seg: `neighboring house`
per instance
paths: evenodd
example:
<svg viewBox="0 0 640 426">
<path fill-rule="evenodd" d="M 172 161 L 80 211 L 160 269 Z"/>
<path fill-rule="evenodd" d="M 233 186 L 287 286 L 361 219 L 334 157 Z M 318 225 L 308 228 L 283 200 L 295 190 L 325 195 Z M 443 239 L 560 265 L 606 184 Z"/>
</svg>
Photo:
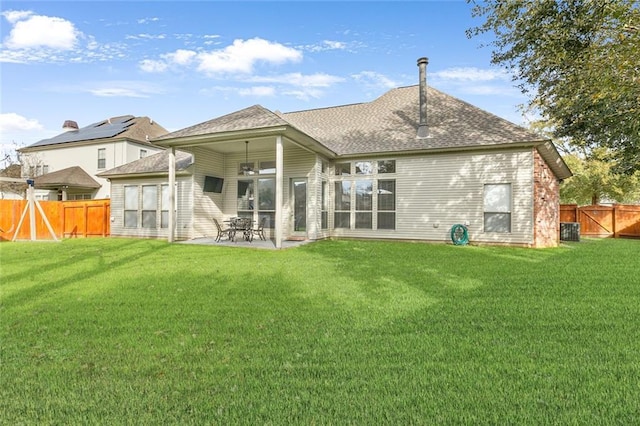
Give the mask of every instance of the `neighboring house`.
<svg viewBox="0 0 640 426">
<path fill-rule="evenodd" d="M 35 179 L 36 198 L 51 200 L 97 199 L 110 197 L 108 181 L 96 175 L 101 172 L 139 159 L 164 150 L 148 141 L 153 138 L 166 134 L 167 130 L 147 117 L 135 117 L 131 115 L 125 115 L 104 120 L 79 129 L 76 122 L 68 120 L 63 124 L 64 133 L 49 139 L 42 140 L 19 150 L 23 176 Z"/>
<path fill-rule="evenodd" d="M 2 180 L 2 178 L 18 179 L 21 178 L 21 166 L 18 164 L 12 164 L 0 171 L 0 199 L 26 199 L 26 191 L 27 187 L 26 180 L 19 182 L 15 182 L 7 180 Z"/>
<path fill-rule="evenodd" d="M 140 235 L 142 227 L 146 236 L 165 237 L 170 241 L 196 238 L 214 234 L 212 216 L 221 221 L 234 216 L 250 217 L 256 221 L 266 217 L 269 233 L 278 248 L 284 239 L 362 238 L 448 242 L 453 224 L 467 224 L 469 242 L 541 247 L 558 245 L 559 239 L 559 182 L 572 175 L 551 141 L 426 85 L 426 57 L 418 60 L 420 84 L 393 89 L 371 102 L 287 113 L 274 112 L 257 105 L 156 138 L 153 143 L 169 148 L 167 166 L 152 180 L 143 174 L 117 175 L 118 179 L 112 179 L 111 235 Z M 191 153 L 194 161 L 187 170 L 179 168 L 177 149 Z M 175 210 L 169 208 L 172 199 L 176 199 Z"/>
</svg>

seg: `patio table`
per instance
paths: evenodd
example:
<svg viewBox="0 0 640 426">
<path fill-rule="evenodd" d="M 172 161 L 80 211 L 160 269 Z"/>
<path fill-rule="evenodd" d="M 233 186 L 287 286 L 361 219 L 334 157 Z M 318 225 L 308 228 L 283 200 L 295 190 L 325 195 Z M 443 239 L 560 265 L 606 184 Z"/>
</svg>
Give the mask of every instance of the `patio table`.
<svg viewBox="0 0 640 426">
<path fill-rule="evenodd" d="M 230 227 L 234 229 L 233 237 L 232 239 L 235 243 L 235 237 L 237 233 L 241 232 L 244 240 L 252 243 L 253 238 L 253 234 L 252 230 L 253 224 L 253 220 L 248 218 L 238 217 L 234 217 L 227 221 L 230 225 Z"/>
</svg>

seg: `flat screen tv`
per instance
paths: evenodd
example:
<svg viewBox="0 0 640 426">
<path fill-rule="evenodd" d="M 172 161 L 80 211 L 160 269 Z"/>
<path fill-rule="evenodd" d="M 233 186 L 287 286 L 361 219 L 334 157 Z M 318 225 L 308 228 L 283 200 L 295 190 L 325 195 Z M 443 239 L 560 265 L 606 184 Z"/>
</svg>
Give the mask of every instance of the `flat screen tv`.
<svg viewBox="0 0 640 426">
<path fill-rule="evenodd" d="M 221 193 L 223 187 L 224 179 L 222 178 L 211 176 L 205 176 L 204 187 L 203 191 L 206 192 Z"/>
</svg>

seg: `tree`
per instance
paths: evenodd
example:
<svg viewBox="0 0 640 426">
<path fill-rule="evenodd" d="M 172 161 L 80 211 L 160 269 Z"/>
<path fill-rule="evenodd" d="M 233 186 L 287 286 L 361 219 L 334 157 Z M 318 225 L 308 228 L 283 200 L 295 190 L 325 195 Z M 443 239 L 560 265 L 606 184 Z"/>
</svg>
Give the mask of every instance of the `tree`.
<svg viewBox="0 0 640 426">
<path fill-rule="evenodd" d="M 573 203 L 581 205 L 591 204 L 595 205 L 604 200 L 623 203 L 640 202 L 640 170 L 631 175 L 616 173 L 616 161 L 605 148 L 595 148 L 589 157 L 581 156 L 575 153 L 562 156 L 574 175 L 562 183 L 560 187 L 561 203 Z"/>
<path fill-rule="evenodd" d="M 575 144 L 583 144 L 584 148 L 605 147 L 616 157 L 618 170 L 629 175 L 640 169 L 640 8 L 635 0 L 487 0 L 473 6 L 472 15 L 476 17 L 486 17 L 484 24 L 467 30 L 467 37 L 493 32 L 496 40 L 492 42 L 492 63 L 505 66 L 513 72 L 514 79 L 522 91 L 530 96 L 530 105 L 537 107 L 544 118 L 555 120 L 554 137 L 571 137 Z"/>
</svg>

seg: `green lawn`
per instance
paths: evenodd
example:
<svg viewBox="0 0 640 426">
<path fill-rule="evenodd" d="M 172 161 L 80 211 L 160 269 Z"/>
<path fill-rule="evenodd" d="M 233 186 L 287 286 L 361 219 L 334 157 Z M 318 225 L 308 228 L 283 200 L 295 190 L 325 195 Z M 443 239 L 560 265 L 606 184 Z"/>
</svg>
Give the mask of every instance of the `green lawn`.
<svg viewBox="0 0 640 426">
<path fill-rule="evenodd" d="M 639 424 L 640 408 L 640 240 L 587 240 L 552 249 L 526 249 L 385 242 L 325 241 L 280 251 L 174 244 L 158 241 L 124 239 L 81 239 L 59 242 L 0 243 L 1 287 L 0 326 L 0 424 L 360 424 L 516 424 Z"/>
</svg>

